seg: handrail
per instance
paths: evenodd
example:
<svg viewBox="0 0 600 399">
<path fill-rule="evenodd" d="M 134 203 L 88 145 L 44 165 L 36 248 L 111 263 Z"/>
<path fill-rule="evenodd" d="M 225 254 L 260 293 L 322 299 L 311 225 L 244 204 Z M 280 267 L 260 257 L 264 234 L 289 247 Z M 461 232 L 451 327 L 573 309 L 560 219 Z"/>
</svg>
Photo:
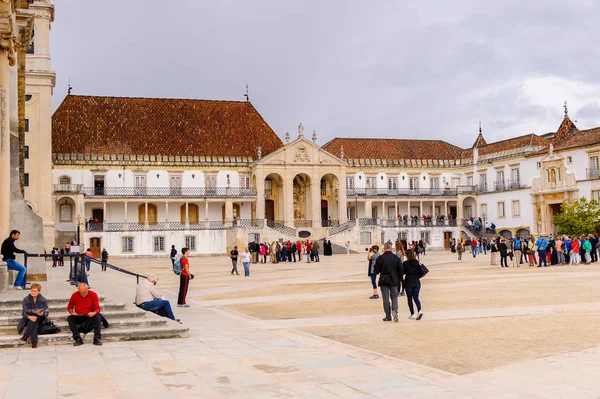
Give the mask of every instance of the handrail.
<svg viewBox="0 0 600 399">
<path fill-rule="evenodd" d="M 85 259 L 90 259 L 91 262 L 102 265 L 103 263 L 102 261 L 92 257 L 88 257 L 83 253 L 72 253 L 55 255 L 51 254 L 36 254 L 24 253 L 24 265 L 27 269 L 27 259 L 30 257 L 36 257 L 51 258 L 54 256 L 61 256 L 71 258 L 80 258 L 81 268 L 81 272 L 84 273 L 85 271 Z M 146 278 L 146 276 L 136 273 L 130 271 L 108 263 L 106 263 L 105 266 L 119 272 L 129 275 L 135 276 L 137 280 L 137 283 L 139 283 L 139 278 Z M 76 275 L 72 280 L 70 275 L 70 281 L 76 281 Z"/>
</svg>

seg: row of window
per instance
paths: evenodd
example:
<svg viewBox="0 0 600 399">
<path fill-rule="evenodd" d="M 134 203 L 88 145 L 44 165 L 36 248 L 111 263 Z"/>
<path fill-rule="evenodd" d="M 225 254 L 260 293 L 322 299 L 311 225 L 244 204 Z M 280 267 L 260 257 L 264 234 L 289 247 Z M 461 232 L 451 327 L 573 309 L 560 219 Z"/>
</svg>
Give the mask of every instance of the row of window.
<svg viewBox="0 0 600 399">
<path fill-rule="evenodd" d="M 131 236 L 123 236 L 122 239 L 122 249 L 121 249 L 123 253 L 134 253 L 134 242 L 135 238 Z M 153 239 L 153 252 L 165 252 L 165 236 L 154 236 Z M 185 236 L 185 247 L 189 248 L 190 251 L 196 251 L 196 236 Z"/>
<path fill-rule="evenodd" d="M 359 239 L 360 245 L 372 245 L 372 233 L 368 231 L 364 231 L 360 233 L 360 237 Z M 420 231 L 420 239 L 424 241 L 425 243 L 430 244 L 430 231 Z M 407 240 L 407 232 L 398 232 L 398 240 Z M 383 233 L 381 238 L 382 242 L 385 240 Z"/>
<path fill-rule="evenodd" d="M 387 186 L 389 190 L 396 190 L 398 187 L 398 178 L 393 177 L 389 177 L 387 181 Z M 376 177 L 366 177 L 366 188 L 371 189 L 377 188 Z M 409 177 L 409 189 L 419 189 L 419 177 Z M 430 178 L 430 189 L 440 189 L 440 178 Z M 355 185 L 354 177 L 346 177 L 346 189 L 354 189 Z M 459 178 L 453 178 L 453 188 L 461 183 Z M 383 179 L 383 176 L 380 177 Z M 404 180 L 404 177 L 401 178 Z"/>
<path fill-rule="evenodd" d="M 504 201 L 499 201 L 497 204 L 498 214 L 498 218 L 506 218 L 506 205 Z M 512 203 L 512 216 L 515 217 L 520 217 L 520 201 L 518 200 L 513 200 Z M 487 213 L 483 211 L 484 209 L 484 205 L 482 205 L 482 213 Z"/>
<path fill-rule="evenodd" d="M 134 175 L 134 188 L 147 188 L 147 182 L 146 175 Z M 182 188 L 182 175 L 171 175 L 169 180 L 171 188 Z M 205 176 L 205 188 L 217 188 L 217 176 Z M 250 177 L 246 176 L 242 176 L 240 179 L 240 188 L 246 189 L 250 189 Z M 59 184 L 66 185 L 71 183 L 71 176 L 61 176 L 59 179 Z M 28 146 L 26 154 L 28 159 Z M 95 177 L 96 182 L 100 177 Z M 103 175 L 102 177 L 101 176 L 103 182 Z"/>
</svg>

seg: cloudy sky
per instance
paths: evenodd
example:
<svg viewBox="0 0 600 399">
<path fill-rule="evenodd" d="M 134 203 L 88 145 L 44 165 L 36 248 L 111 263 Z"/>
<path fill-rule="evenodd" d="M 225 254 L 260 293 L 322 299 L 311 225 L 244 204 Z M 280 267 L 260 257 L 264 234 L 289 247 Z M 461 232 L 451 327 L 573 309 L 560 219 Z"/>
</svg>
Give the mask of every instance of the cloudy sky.
<svg viewBox="0 0 600 399">
<path fill-rule="evenodd" d="M 301 121 L 309 135 L 316 129 L 320 145 L 335 137 L 436 138 L 464 147 L 472 146 L 481 120 L 487 142 L 534 132 L 539 134 L 557 130 L 563 116 L 563 102 L 568 101 L 569 114 L 581 129 L 600 125 L 600 23 L 600 10 L 593 0 L 372 0 L 220 0 L 216 1 L 194 0 L 58 0 L 51 32 L 53 67 L 57 74 L 54 108 L 64 99 L 70 79 L 74 94 L 242 100 L 246 83 L 250 86 L 250 100 L 281 138 L 288 130 L 294 139 Z"/>
</svg>

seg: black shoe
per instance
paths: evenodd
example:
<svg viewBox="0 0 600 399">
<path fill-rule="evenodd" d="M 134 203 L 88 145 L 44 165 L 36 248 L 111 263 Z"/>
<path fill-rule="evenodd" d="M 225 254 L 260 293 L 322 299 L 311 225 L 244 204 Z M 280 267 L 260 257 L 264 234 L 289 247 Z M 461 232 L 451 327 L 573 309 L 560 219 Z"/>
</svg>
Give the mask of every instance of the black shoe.
<svg viewBox="0 0 600 399">
<path fill-rule="evenodd" d="M 98 339 L 94 339 L 93 344 L 94 345 L 98 346 L 102 346 L 102 342 L 100 338 L 96 338 Z"/>
<path fill-rule="evenodd" d="M 81 338 L 77 338 L 75 341 L 74 346 L 79 346 L 83 345 L 83 340 Z"/>
<path fill-rule="evenodd" d="M 29 338 L 29 335 L 24 334 L 20 339 L 22 341 L 27 342 Z"/>
<path fill-rule="evenodd" d="M 383 318 L 384 323 L 385 322 L 392 321 L 391 317 L 385 317 L 387 318 Z"/>
<path fill-rule="evenodd" d="M 103 317 L 101 319 L 102 324 L 104 328 L 108 328 L 109 326 L 109 324 L 107 320 Z"/>
</svg>

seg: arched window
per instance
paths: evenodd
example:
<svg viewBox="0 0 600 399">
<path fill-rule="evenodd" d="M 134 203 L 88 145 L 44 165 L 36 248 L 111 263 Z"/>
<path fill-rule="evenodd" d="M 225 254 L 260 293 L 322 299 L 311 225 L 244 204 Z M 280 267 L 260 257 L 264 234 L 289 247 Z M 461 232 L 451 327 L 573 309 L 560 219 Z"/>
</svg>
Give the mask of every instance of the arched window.
<svg viewBox="0 0 600 399">
<path fill-rule="evenodd" d="M 71 183 L 71 178 L 68 176 L 63 176 L 59 178 L 59 184 L 64 185 L 72 184 Z"/>
<path fill-rule="evenodd" d="M 188 213 L 189 223 L 192 224 L 198 224 L 199 222 L 199 208 L 197 204 L 188 203 Z M 180 206 L 180 220 L 181 224 L 185 224 L 186 214 L 186 205 L 184 204 Z"/>
<path fill-rule="evenodd" d="M 151 224 L 157 224 L 157 206 L 154 204 L 149 203 L 148 206 L 148 223 Z M 138 223 L 141 224 L 145 224 L 145 204 L 142 204 L 138 206 Z"/>
</svg>

